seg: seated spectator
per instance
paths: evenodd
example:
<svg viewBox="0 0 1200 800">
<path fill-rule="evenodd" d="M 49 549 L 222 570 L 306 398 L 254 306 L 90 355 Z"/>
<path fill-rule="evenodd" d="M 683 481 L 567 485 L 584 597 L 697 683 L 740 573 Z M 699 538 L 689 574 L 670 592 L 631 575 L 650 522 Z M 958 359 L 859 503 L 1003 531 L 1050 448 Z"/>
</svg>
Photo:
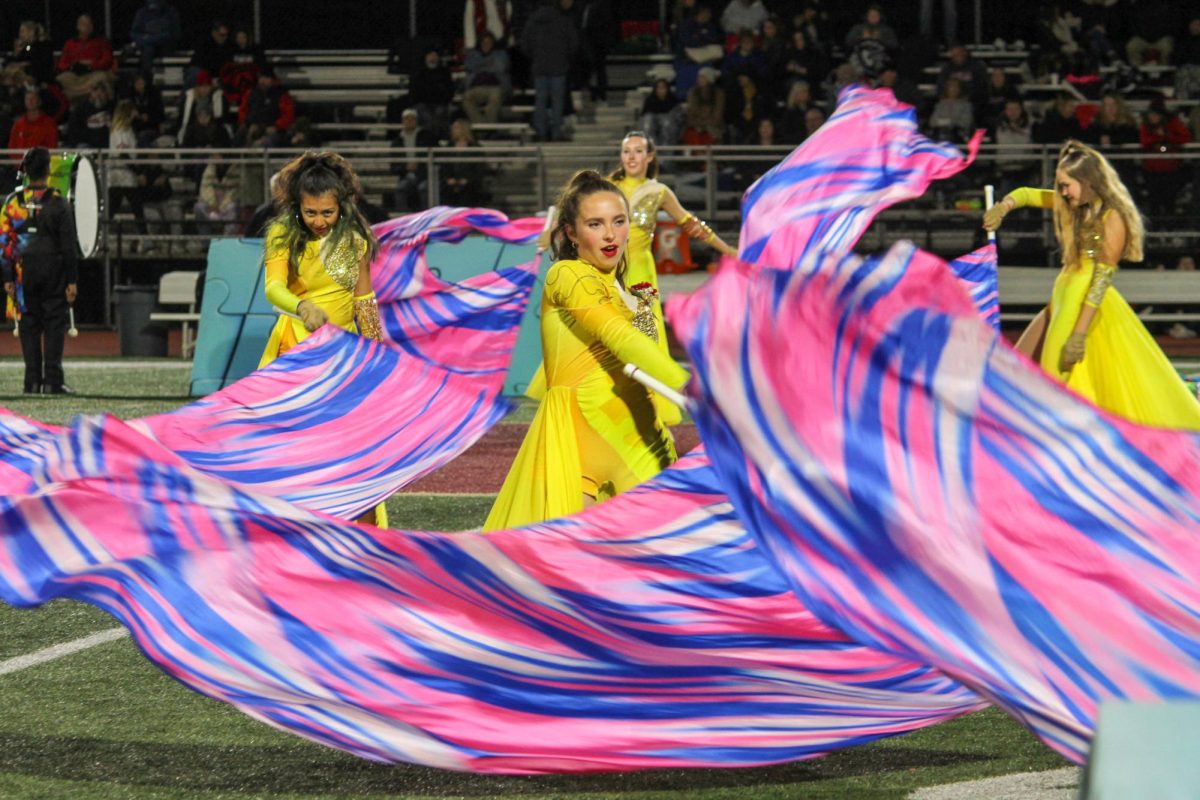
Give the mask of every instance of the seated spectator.
<svg viewBox="0 0 1200 800">
<path fill-rule="evenodd" d="M 1200 99 L 1200 13 L 1194 13 L 1190 16 L 1186 33 L 1176 41 L 1175 56 L 1177 66 L 1175 76 L 1175 97 L 1181 100 Z"/>
<path fill-rule="evenodd" d="M 1131 162 L 1112 159 L 1113 151 L 1118 150 L 1124 145 L 1139 144 L 1139 125 L 1120 94 L 1111 91 L 1104 94 L 1099 108 L 1085 132 L 1088 141 L 1105 154 L 1119 171 L 1123 163 L 1127 167 Z M 1131 181 L 1125 180 L 1127 185 L 1132 185 Z"/>
<path fill-rule="evenodd" d="M 882 70 L 876 88 L 890 88 L 897 100 L 919 109 L 924 105 L 924 101 L 917 86 L 911 81 L 903 77 L 895 66 L 888 64 Z"/>
<path fill-rule="evenodd" d="M 1128 23 L 1131 34 L 1125 48 L 1129 63 L 1134 66 L 1140 66 L 1149 62 L 1164 64 L 1170 63 L 1174 44 L 1174 35 L 1178 32 L 1180 25 L 1175 4 L 1169 0 L 1142 0 L 1128 18 Z"/>
<path fill-rule="evenodd" d="M 237 236 L 240 227 L 237 223 L 241 210 L 240 200 L 241 178 L 239 166 L 224 159 L 219 155 L 211 155 L 202 172 L 197 200 L 194 205 L 194 212 L 202 233 L 207 232 L 212 236 Z"/>
<path fill-rule="evenodd" d="M 1179 153 L 1191 140 L 1190 133 L 1181 119 L 1167 109 L 1162 96 L 1153 99 L 1144 115 L 1139 134 L 1142 152 L 1160 157 L 1143 159 L 1142 164 L 1143 183 L 1146 193 L 1147 208 L 1151 214 L 1173 214 L 1177 197 L 1187 178 L 1179 158 L 1161 157 L 1168 154 Z"/>
<path fill-rule="evenodd" d="M 1033 141 L 1031 120 L 1020 98 L 1013 96 L 1006 101 L 1001 115 L 993 124 L 995 141 L 998 146 L 996 157 L 996 181 L 1000 189 L 996 196 L 1002 197 L 1015 188 L 1036 183 L 1039 163 L 1036 157 L 1031 158 L 1029 150 Z"/>
<path fill-rule="evenodd" d="M 747 29 L 742 29 L 737 36 L 737 47 L 724 58 L 724 73 L 728 79 L 727 91 L 736 90 L 736 80 L 739 75 L 745 74 L 750 76 L 756 85 L 765 89 L 768 85 L 769 75 L 766 56 L 758 47 L 753 33 Z"/>
<path fill-rule="evenodd" d="M 709 145 L 722 143 L 724 139 L 725 117 L 725 92 L 715 83 L 718 76 L 716 69 L 705 67 L 699 71 L 694 85 L 688 92 L 684 131 L 682 137 L 682 143 L 690 145 Z"/>
<path fill-rule="evenodd" d="M 441 180 L 441 204 L 453 206 L 470 207 L 482 206 L 490 200 L 490 195 L 485 188 L 487 165 L 479 161 L 459 161 L 447 158 L 439 169 Z M 467 119 L 460 117 L 451 122 L 448 147 L 460 151 L 466 149 L 479 147 Z"/>
<path fill-rule="evenodd" d="M 207 109 L 203 108 L 195 113 L 194 117 L 187 126 L 181 146 L 188 149 L 205 148 L 221 149 L 231 147 L 233 143 L 227 127 Z M 190 164 L 184 168 L 184 173 L 198 185 L 204 168 L 203 164 Z"/>
<path fill-rule="evenodd" d="M 436 141 L 432 133 L 419 125 L 419 113 L 414 109 L 410 108 L 403 111 L 401 117 L 402 126 L 399 136 L 392 143 L 392 149 L 402 151 L 392 169 L 397 176 L 395 195 L 396 210 L 410 213 L 426 209 L 428 182 L 425 150 L 436 146 Z"/>
<path fill-rule="evenodd" d="M 759 48 L 763 54 L 766 60 L 768 79 L 776 91 L 782 94 L 787 82 L 784 78 L 786 71 L 786 63 L 790 42 L 780 26 L 779 19 L 772 14 L 763 24 L 761 40 Z"/>
<path fill-rule="evenodd" d="M 245 26 L 239 26 L 233 33 L 232 46 L 226 62 L 220 69 L 218 80 L 228 108 L 240 108 L 242 102 L 253 89 L 257 82 L 258 75 L 268 64 L 263 47 L 253 41 Z"/>
<path fill-rule="evenodd" d="M 137 187 L 137 195 L 143 211 L 143 217 L 149 211 L 153 211 L 156 227 L 161 226 L 164 231 L 169 230 L 170 221 L 163 209 L 163 205 L 172 195 L 172 189 L 168 175 L 162 165 L 150 163 L 134 166 L 133 171 Z M 152 241 L 143 241 L 140 252 L 146 254 L 156 249 L 157 245 Z"/>
<path fill-rule="evenodd" d="M 511 89 L 509 60 L 507 52 L 497 48 L 494 36 L 487 30 L 479 37 L 478 46 L 467 51 L 465 59 L 465 89 L 463 95 L 463 109 L 473 125 L 482 122 L 494 123 L 498 121 L 501 106 Z"/>
<path fill-rule="evenodd" d="M 943 96 L 946 84 L 952 78 L 959 82 L 962 96 L 970 102 L 977 117 L 986 110 L 989 78 L 985 65 L 972 56 L 964 45 L 956 44 L 950 48 L 948 62 L 941 67 L 937 81 L 937 92 L 939 97 Z"/>
<path fill-rule="evenodd" d="M 951 78 L 946 83 L 939 99 L 932 110 L 929 120 L 929 125 L 933 138 L 961 143 L 966 142 L 970 137 L 974 129 L 974 117 L 971 105 L 963 95 L 961 85 L 957 79 Z"/>
<path fill-rule="evenodd" d="M 113 105 L 106 86 L 102 84 L 94 84 L 91 89 L 87 98 L 72 105 L 69 118 L 65 142 L 67 146 L 94 149 L 103 149 L 108 146 Z"/>
<path fill-rule="evenodd" d="M 773 152 L 767 152 L 756 158 L 743 160 L 734 163 L 735 173 L 734 178 L 739 190 L 744 191 L 770 169 L 780 161 L 780 154 Z M 763 117 L 759 121 L 755 132 L 747 144 L 759 147 L 772 148 L 779 146 L 781 142 L 777 140 L 775 122 L 769 117 Z"/>
<path fill-rule="evenodd" d="M 727 95 L 726 111 L 730 132 L 729 141 L 734 144 L 744 144 L 750 142 L 756 131 L 760 120 L 767 115 L 768 106 L 753 77 L 747 73 L 737 74 L 735 86 Z"/>
<path fill-rule="evenodd" d="M 802 29 L 792 31 L 790 44 L 785 53 L 782 73 L 773 76 L 781 85 L 801 80 L 807 82 L 810 86 L 819 85 L 827 73 L 823 54 L 809 44 L 807 36 Z"/>
<path fill-rule="evenodd" d="M 792 31 L 800 31 L 804 34 L 808 47 L 828 58 L 834 48 L 835 39 L 832 34 L 832 23 L 827 12 L 820 9 L 816 3 L 805 3 L 799 12 L 793 15 L 792 24 Z"/>
<path fill-rule="evenodd" d="M 141 72 L 151 72 L 154 61 L 161 56 L 168 55 L 177 47 L 181 31 L 179 14 L 175 7 L 164 0 L 144 0 L 143 6 L 137 9 L 129 36 L 141 55 Z"/>
<path fill-rule="evenodd" d="M 59 141 L 58 128 L 54 120 L 43 112 L 40 93 L 35 91 L 26 91 L 24 95 L 24 113 L 13 122 L 8 139 L 7 149 L 22 151 L 38 146 L 54 149 L 58 147 Z M 18 154 L 14 159 L 18 160 L 22 157 Z"/>
<path fill-rule="evenodd" d="M 141 72 L 135 77 L 130 98 L 134 106 L 133 128 L 139 147 L 150 147 L 162 133 L 165 115 L 161 93 L 153 82 L 152 73 Z"/>
<path fill-rule="evenodd" d="M 824 112 L 821 108 L 814 106 L 807 111 L 805 115 L 805 139 L 812 135 L 823 125 L 826 120 L 826 116 Z"/>
<path fill-rule="evenodd" d="M 66 41 L 56 66 L 59 71 L 57 81 L 71 102 L 88 96 L 92 86 L 102 82 L 109 91 L 114 81 L 113 67 L 114 63 L 111 45 L 106 38 L 94 35 L 94 24 L 90 14 L 83 14 L 78 17 L 76 25 L 77 37 Z"/>
<path fill-rule="evenodd" d="M 706 4 L 697 4 L 693 13 L 679 25 L 674 65 L 676 73 L 676 92 L 682 98 L 686 97 L 696 83 L 699 71 L 706 67 L 713 67 L 719 63 L 724 54 L 722 31 L 713 20 L 711 8 Z"/>
<path fill-rule="evenodd" d="M 815 106 L 809 82 L 802 80 L 798 80 L 791 85 L 779 123 L 776 127 L 777 137 L 781 143 L 793 145 L 799 144 L 808 135 L 805 120 L 807 111 Z"/>
<path fill-rule="evenodd" d="M 983 109 L 983 119 L 990 125 L 1000 118 L 1008 101 L 1015 97 L 1019 97 L 1019 91 L 1003 68 L 997 67 L 991 70 L 989 77 Z"/>
<path fill-rule="evenodd" d="M 724 31 L 730 33 L 748 30 L 753 34 L 758 34 L 769 15 L 767 9 L 760 0 L 730 0 L 723 11 L 721 17 L 720 24 Z"/>
<path fill-rule="evenodd" d="M 647 133 L 651 140 L 669 146 L 679 144 L 683 120 L 683 109 L 678 99 L 672 90 L 669 82 L 662 77 L 655 81 L 652 92 L 644 99 L 641 118 L 641 128 Z"/>
<path fill-rule="evenodd" d="M 873 4 L 867 8 L 862 21 L 853 26 L 848 33 L 844 42 L 847 50 L 853 50 L 860 41 L 867 39 L 879 41 L 888 52 L 895 52 L 899 46 L 899 40 L 893 28 L 885 22 L 881 6 Z"/>
<path fill-rule="evenodd" d="M 211 74 L 206 70 L 201 70 L 197 73 L 194 86 L 181 93 L 179 103 L 179 110 L 176 116 L 179 126 L 176 137 L 178 143 L 182 145 L 192 122 L 203 112 L 218 120 L 223 120 L 225 115 L 224 99 L 222 93 L 216 92 Z"/>
<path fill-rule="evenodd" d="M 14 87 L 23 86 L 28 83 L 45 84 L 55 80 L 54 50 L 43 25 L 35 21 L 27 20 L 21 23 L 11 53 L 5 61 L 1 83 L 6 86 Z"/>
<path fill-rule="evenodd" d="M 1045 113 L 1041 122 L 1035 124 L 1033 134 L 1035 142 L 1041 144 L 1059 145 L 1069 139 L 1086 139 L 1083 127 L 1076 116 L 1077 102 L 1073 95 L 1064 92 L 1059 94 Z"/>
<path fill-rule="evenodd" d="M 276 77 L 273 69 L 269 65 L 260 71 L 255 88 L 244 99 L 238 114 L 239 133 L 236 141 L 245 141 L 250 126 L 257 125 L 267 132 L 267 146 L 273 147 L 286 144 L 289 131 L 296 119 L 294 100 Z"/>
<path fill-rule="evenodd" d="M 230 29 L 228 24 L 220 20 L 214 20 L 208 33 L 202 37 L 193 49 L 191 58 L 185 71 L 184 88 L 195 86 L 197 78 L 201 71 L 205 71 L 211 76 L 219 76 L 225 65 L 231 61 L 233 53 L 233 46 L 229 40 Z"/>
<path fill-rule="evenodd" d="M 430 49 L 424 55 L 422 66 L 409 76 L 409 104 L 421 114 L 422 125 L 435 130 L 443 130 L 448 122 L 449 112 L 455 93 L 452 77 L 448 68 L 442 64 L 440 53 L 435 49 Z"/>
<path fill-rule="evenodd" d="M 133 124 L 135 109 L 132 101 L 127 99 L 119 101 L 113 111 L 107 144 L 110 162 L 108 173 L 108 212 L 110 216 L 120 211 L 123 205 L 128 205 L 134 217 L 138 232 L 144 235 L 147 231 L 142 199 L 143 195 L 134 172 L 128 162 L 120 157 L 121 152 L 135 149 L 137 145 Z"/>
</svg>

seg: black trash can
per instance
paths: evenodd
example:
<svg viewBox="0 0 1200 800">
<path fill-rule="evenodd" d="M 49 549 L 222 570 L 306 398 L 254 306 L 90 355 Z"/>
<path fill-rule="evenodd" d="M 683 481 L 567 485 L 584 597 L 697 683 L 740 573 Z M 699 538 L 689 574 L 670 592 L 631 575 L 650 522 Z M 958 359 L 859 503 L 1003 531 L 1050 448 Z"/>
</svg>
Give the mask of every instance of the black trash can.
<svg viewBox="0 0 1200 800">
<path fill-rule="evenodd" d="M 168 354 L 168 331 L 166 326 L 151 321 L 150 317 L 156 306 L 157 290 L 155 286 L 136 285 L 114 286 L 116 302 L 116 314 L 121 356 L 164 357 Z"/>
</svg>

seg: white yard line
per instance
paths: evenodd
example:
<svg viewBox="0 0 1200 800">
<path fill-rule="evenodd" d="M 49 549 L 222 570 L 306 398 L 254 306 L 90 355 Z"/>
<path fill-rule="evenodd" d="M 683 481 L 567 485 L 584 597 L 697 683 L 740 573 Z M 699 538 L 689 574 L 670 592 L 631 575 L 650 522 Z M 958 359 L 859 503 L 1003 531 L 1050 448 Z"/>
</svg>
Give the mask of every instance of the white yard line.
<svg viewBox="0 0 1200 800">
<path fill-rule="evenodd" d="M 966 781 L 919 789 L 908 796 L 910 800 L 1075 800 L 1082 770 L 1076 766 L 1059 769 L 1030 773 L 1019 773 L 972 781 Z"/>
<path fill-rule="evenodd" d="M 72 359 L 64 359 L 64 367 L 68 369 L 90 370 L 157 369 L 179 370 L 192 368 L 192 362 L 179 359 L 159 361 L 141 360 L 127 360 L 116 358 L 106 360 L 102 359 L 76 360 Z M 0 369 L 11 370 L 24 369 L 24 364 L 20 359 L 0 360 Z"/>
<path fill-rule="evenodd" d="M 65 656 L 122 638 L 128 635 L 128 630 L 122 627 L 104 630 L 72 641 L 59 644 L 28 654 L 0 661 L 0 675 L 17 672 Z"/>
</svg>

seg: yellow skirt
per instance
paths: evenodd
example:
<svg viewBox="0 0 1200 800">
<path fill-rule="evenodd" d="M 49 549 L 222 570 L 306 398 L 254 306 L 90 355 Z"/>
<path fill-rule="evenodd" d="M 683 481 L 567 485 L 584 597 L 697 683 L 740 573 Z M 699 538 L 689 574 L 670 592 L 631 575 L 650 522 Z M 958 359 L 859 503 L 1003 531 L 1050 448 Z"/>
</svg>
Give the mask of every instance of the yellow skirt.
<svg viewBox="0 0 1200 800">
<path fill-rule="evenodd" d="M 1092 266 L 1085 265 L 1076 270 L 1062 271 L 1055 282 L 1040 363 L 1044 370 L 1100 407 L 1138 423 L 1155 427 L 1200 430 L 1200 404 L 1123 297 L 1112 286 L 1107 290 L 1093 320 L 1087 336 L 1085 357 L 1065 374 L 1058 369 L 1061 352 L 1074 327 L 1092 278 Z"/>
</svg>

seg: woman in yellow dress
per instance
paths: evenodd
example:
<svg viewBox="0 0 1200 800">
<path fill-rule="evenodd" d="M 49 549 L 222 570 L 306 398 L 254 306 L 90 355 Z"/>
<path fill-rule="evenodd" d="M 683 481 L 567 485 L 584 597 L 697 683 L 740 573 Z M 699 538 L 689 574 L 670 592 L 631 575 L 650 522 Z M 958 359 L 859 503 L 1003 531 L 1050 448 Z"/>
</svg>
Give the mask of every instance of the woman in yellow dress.
<svg viewBox="0 0 1200 800">
<path fill-rule="evenodd" d="M 273 328 L 258 367 L 263 367 L 328 322 L 378 341 L 382 334 L 378 308 L 371 283 L 369 266 L 378 249 L 378 240 L 354 202 L 360 191 L 359 179 L 346 159 L 332 152 L 308 152 L 298 157 L 283 168 L 274 182 L 274 201 L 278 215 L 267 229 L 265 240 L 265 297 L 283 313 Z M 361 520 L 386 526 L 386 514 L 382 504 Z"/>
<path fill-rule="evenodd" d="M 998 228 L 1004 216 L 1019 207 L 1030 206 L 1053 209 L 1055 231 L 1063 252 L 1063 268 L 1057 276 L 1049 305 L 1036 317 L 1018 343 L 1018 349 L 1037 359 L 1044 370 L 1102 408 L 1144 425 L 1200 430 L 1200 404 L 1119 292 L 1110 286 L 1120 260 L 1141 261 L 1144 232 L 1141 219 L 1129 193 L 1107 160 L 1100 153 L 1072 139 L 1062 147 L 1057 164 L 1054 190 L 1016 189 L 984 215 L 984 228 L 990 231 Z"/>
<path fill-rule="evenodd" d="M 631 229 L 626 254 L 627 265 L 626 287 L 649 283 L 653 288 L 653 298 L 650 303 L 654 316 L 659 347 L 665 353 L 669 353 L 661 303 L 658 297 L 657 271 L 653 251 L 653 239 L 660 209 L 665 211 L 689 237 L 703 241 L 725 255 L 736 256 L 737 251 L 717 236 L 708 225 L 685 210 L 671 189 L 656 180 L 659 170 L 655 144 L 645 132 L 632 131 L 623 138 L 621 149 L 621 166 L 609 176 L 627 198 L 631 211 Z M 677 424 L 681 418 L 679 409 L 656 397 L 656 405 L 667 424 Z"/>
<path fill-rule="evenodd" d="M 647 389 L 624 374 L 623 366 L 630 362 L 670 387 L 682 388 L 689 375 L 634 325 L 634 312 L 621 293 L 620 283 L 625 277 L 625 250 L 630 231 L 628 206 L 620 190 L 596 171 L 577 172 L 558 199 L 558 221 L 550 237 L 554 263 L 547 274 L 541 308 L 541 329 L 546 389 L 531 426 L 484 526 L 484 530 L 511 528 L 571 514 L 649 479 L 676 459 L 673 438 L 656 413 Z"/>
</svg>

